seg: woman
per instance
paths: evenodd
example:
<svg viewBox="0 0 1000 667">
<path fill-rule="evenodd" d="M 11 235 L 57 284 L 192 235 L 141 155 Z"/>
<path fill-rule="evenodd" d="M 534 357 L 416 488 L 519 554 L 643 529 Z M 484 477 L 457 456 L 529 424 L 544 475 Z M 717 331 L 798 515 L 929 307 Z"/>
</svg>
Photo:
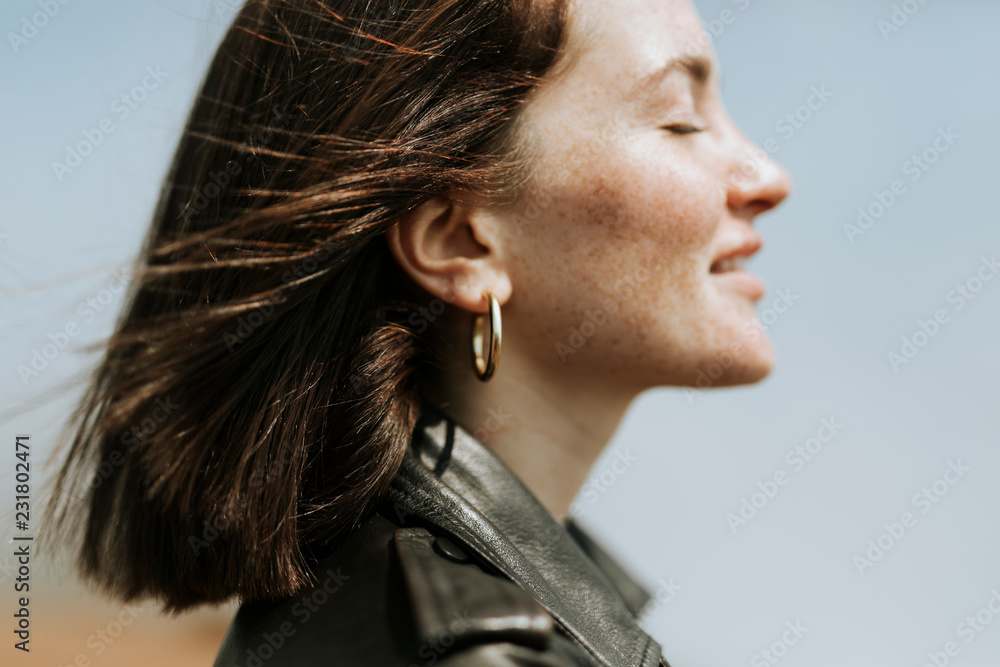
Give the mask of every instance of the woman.
<svg viewBox="0 0 1000 667">
<path fill-rule="evenodd" d="M 124 600 L 155 595 L 172 612 L 237 596 L 244 602 L 219 653 L 217 665 L 659 665 L 667 662 L 634 618 L 650 595 L 568 518 L 570 502 L 635 395 L 659 385 L 732 385 L 758 381 L 772 368 L 772 350 L 751 322 L 764 287 L 740 266 L 762 244 L 751 221 L 787 196 L 788 176 L 742 136 L 723 110 L 710 45 L 688 0 L 511 0 L 412 0 L 372 7 L 354 0 L 261 0 L 245 5 L 218 51 L 185 131 L 148 239 L 131 300 L 74 423 L 76 430 L 56 488 L 58 527 L 79 539 L 81 572 Z"/>
</svg>

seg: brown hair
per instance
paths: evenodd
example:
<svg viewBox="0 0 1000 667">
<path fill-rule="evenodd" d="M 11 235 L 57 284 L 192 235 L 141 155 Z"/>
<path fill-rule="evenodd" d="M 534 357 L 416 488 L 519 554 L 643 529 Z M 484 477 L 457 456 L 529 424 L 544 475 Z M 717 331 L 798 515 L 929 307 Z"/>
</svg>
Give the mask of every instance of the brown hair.
<svg viewBox="0 0 1000 667">
<path fill-rule="evenodd" d="M 385 244 L 384 233 L 399 217 L 433 195 L 472 191 L 503 203 L 530 178 L 530 146 L 518 132 L 517 109 L 557 61 L 566 31 L 562 0 L 384 0 L 373 17 L 368 0 L 251 0 L 242 8 L 214 56 L 176 152 L 117 328 L 70 424 L 66 458 L 55 481 L 52 530 L 75 549 L 81 574 L 121 600 L 155 596 L 172 612 L 237 596 L 245 600 L 288 595 L 311 580 L 310 559 L 360 521 L 380 498 L 397 470 L 420 411 L 419 368 L 432 357 L 429 343 L 407 320 L 419 306 Z"/>
</svg>

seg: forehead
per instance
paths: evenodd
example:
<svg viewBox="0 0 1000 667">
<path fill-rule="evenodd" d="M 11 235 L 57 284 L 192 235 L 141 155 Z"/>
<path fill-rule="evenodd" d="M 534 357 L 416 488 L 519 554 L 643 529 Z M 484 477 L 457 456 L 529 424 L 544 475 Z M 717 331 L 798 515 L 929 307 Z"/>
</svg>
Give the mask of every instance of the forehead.
<svg viewBox="0 0 1000 667">
<path fill-rule="evenodd" d="M 555 75 L 552 88 L 569 87 L 580 91 L 590 85 L 606 92 L 614 90 L 623 95 L 633 92 L 649 79 L 655 80 L 658 71 L 673 60 L 714 65 L 711 43 L 703 29 L 699 17 L 689 0 L 571 0 L 569 10 L 569 34 L 566 45 L 567 61 L 565 71 Z"/>
</svg>

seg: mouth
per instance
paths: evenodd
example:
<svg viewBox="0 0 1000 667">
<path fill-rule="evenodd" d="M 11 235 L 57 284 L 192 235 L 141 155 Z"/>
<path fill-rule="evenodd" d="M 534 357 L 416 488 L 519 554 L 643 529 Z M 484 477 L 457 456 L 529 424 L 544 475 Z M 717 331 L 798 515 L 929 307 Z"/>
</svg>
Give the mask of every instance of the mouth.
<svg viewBox="0 0 1000 667">
<path fill-rule="evenodd" d="M 746 261 L 762 247 L 762 239 L 755 234 L 746 237 L 720 254 L 709 267 L 709 273 L 721 284 L 756 300 L 763 296 L 765 289 L 763 282 L 756 276 L 748 272 L 745 268 Z"/>
<path fill-rule="evenodd" d="M 729 272 L 730 271 L 745 270 L 747 256 L 741 256 L 737 257 L 731 257 L 715 261 L 710 267 L 710 273 L 716 274 Z"/>
</svg>

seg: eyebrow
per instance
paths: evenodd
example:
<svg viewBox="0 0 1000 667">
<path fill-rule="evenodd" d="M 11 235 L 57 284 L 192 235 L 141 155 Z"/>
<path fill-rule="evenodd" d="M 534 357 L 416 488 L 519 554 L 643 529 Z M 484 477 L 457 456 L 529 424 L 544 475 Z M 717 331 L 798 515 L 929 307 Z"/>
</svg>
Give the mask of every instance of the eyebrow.
<svg viewBox="0 0 1000 667">
<path fill-rule="evenodd" d="M 676 71 L 682 71 L 688 73 L 698 84 L 705 84 L 710 78 L 713 71 L 712 61 L 702 57 L 683 56 L 671 58 L 663 66 L 641 78 L 633 87 L 630 92 L 629 97 L 634 98 L 644 94 L 663 81 L 667 76 Z"/>
</svg>

